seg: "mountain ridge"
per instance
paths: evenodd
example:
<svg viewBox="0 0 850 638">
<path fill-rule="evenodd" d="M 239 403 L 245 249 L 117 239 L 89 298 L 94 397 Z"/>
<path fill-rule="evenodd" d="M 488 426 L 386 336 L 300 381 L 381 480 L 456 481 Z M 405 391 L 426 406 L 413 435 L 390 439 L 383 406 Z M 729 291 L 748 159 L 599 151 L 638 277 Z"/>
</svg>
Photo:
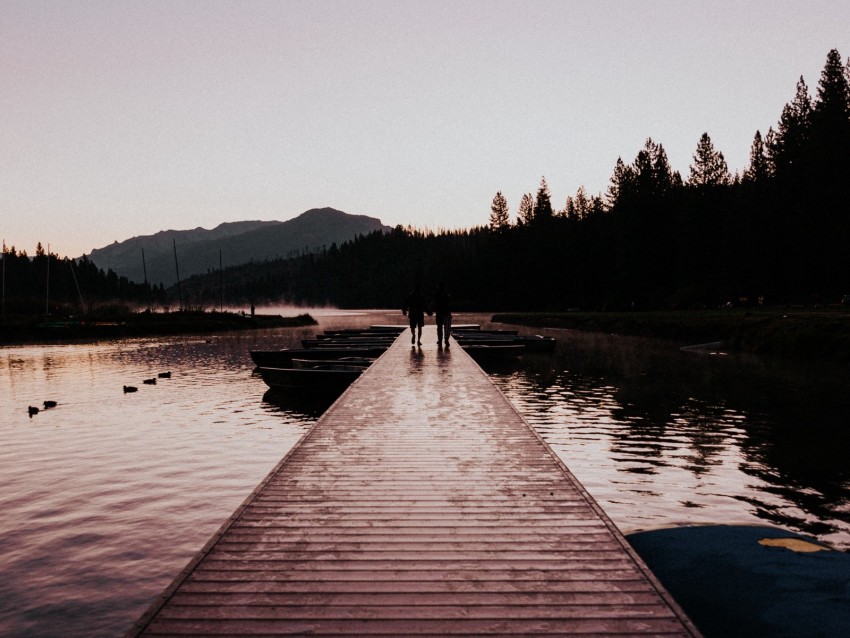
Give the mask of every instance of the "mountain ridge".
<svg viewBox="0 0 850 638">
<path fill-rule="evenodd" d="M 137 236 L 92 250 L 87 257 L 100 268 L 113 270 L 117 274 L 137 283 L 146 280 L 153 284 L 173 285 L 177 279 L 174 257 L 175 244 L 181 279 L 218 269 L 220 261 L 227 267 L 258 261 L 285 257 L 297 251 L 311 251 L 379 230 L 386 232 L 391 229 L 378 219 L 363 215 L 354 215 L 328 207 L 311 209 L 292 219 L 284 221 L 261 221 L 257 220 L 225 222 L 211 229 L 201 227 L 185 230 L 163 230 L 150 235 Z"/>
</svg>

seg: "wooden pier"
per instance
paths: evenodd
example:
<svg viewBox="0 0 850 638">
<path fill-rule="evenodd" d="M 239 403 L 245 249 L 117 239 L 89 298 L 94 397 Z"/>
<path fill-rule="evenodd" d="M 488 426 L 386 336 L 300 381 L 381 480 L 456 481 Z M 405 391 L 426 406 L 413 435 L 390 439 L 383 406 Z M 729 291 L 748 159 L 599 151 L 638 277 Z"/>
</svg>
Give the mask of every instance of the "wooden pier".
<svg viewBox="0 0 850 638">
<path fill-rule="evenodd" d="M 460 346 L 438 350 L 434 327 L 426 327 L 424 347 L 411 348 L 408 331 L 363 375 L 281 461 L 131 630 L 128 635 L 280 635 L 287 634 L 381 636 L 518 635 L 699 635 L 697 630 L 633 551 L 617 529 L 569 471 Z"/>
</svg>

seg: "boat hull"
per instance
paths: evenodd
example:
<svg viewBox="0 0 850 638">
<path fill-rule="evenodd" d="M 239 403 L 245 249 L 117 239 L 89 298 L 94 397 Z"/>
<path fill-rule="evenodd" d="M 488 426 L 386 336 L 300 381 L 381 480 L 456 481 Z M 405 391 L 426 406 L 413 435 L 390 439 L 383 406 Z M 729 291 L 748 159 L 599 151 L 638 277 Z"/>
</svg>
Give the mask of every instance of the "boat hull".
<svg viewBox="0 0 850 638">
<path fill-rule="evenodd" d="M 292 358 L 311 359 L 339 359 L 345 357 L 359 357 L 374 358 L 379 356 L 387 349 L 384 347 L 348 347 L 344 348 L 321 348 L 305 349 L 293 348 L 277 350 L 261 351 L 256 350 L 250 351 L 250 355 L 256 367 L 270 367 L 283 368 L 292 367 Z"/>
<path fill-rule="evenodd" d="M 259 372 L 265 383 L 272 389 L 279 391 L 315 394 L 329 394 L 340 393 L 344 390 L 359 377 L 363 370 L 355 367 L 348 369 L 287 368 L 266 368 L 260 367 Z"/>
</svg>

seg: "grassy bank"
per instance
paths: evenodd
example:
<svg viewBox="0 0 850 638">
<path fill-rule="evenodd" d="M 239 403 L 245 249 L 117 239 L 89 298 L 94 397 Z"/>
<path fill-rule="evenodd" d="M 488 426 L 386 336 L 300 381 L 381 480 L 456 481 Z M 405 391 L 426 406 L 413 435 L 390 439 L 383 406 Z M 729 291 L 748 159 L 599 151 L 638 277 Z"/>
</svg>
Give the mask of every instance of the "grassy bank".
<svg viewBox="0 0 850 638">
<path fill-rule="evenodd" d="M 735 309 L 697 311 L 621 312 L 595 313 L 574 312 L 566 313 L 508 313 L 494 315 L 492 321 L 534 327 L 562 328 L 668 339 L 684 345 L 723 341 L 732 349 L 762 354 L 796 358 L 823 358 L 850 362 L 850 309 L 829 309 L 817 310 L 776 308 L 751 310 Z"/>
<path fill-rule="evenodd" d="M 293 317 L 284 317 L 280 315 L 247 315 L 229 312 L 180 311 L 176 312 L 144 312 L 81 318 L 39 318 L 18 316 L 5 318 L 0 327 L 0 344 L 56 342 L 76 340 L 120 338 L 185 334 L 205 334 L 227 331 L 316 325 L 315 319 L 307 313 Z"/>
</svg>

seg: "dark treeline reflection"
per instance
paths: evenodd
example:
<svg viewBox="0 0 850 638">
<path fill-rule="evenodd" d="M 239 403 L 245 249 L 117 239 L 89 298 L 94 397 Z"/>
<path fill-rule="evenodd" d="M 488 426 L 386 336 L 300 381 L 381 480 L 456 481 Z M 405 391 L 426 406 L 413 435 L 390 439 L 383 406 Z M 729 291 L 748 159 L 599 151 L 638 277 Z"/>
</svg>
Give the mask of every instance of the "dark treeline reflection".
<svg viewBox="0 0 850 638">
<path fill-rule="evenodd" d="M 552 204 L 545 177 L 535 195 L 524 195 L 512 224 L 506 199 L 498 192 L 492 201 L 489 225 L 462 231 L 431 232 L 399 227 L 387 235 L 377 233 L 296 258 L 232 269 L 225 274 L 226 297 L 236 300 L 281 300 L 310 304 L 331 303 L 346 307 L 395 307 L 416 278 L 434 287 L 439 280 L 449 281 L 456 306 L 463 309 L 655 308 L 713 306 L 743 300 L 771 303 L 834 303 L 850 291 L 850 213 L 850 94 L 847 69 L 837 50 L 830 51 L 814 97 L 801 77 L 792 100 L 782 110 L 777 126 L 754 134 L 749 164 L 742 175 L 730 175 L 725 159 L 706 133 L 698 141 L 687 178 L 672 170 L 662 144 L 649 139 L 631 164 L 618 159 L 606 194 L 588 197 L 582 188 L 559 210 Z M 220 280 L 216 275 L 196 278 L 185 287 L 197 302 L 215 303 L 220 293 Z"/>
<path fill-rule="evenodd" d="M 794 367 L 748 355 L 718 356 L 678 351 L 668 343 L 641 338 L 568 331 L 558 332 L 559 345 L 554 358 L 528 355 L 512 370 L 491 370 L 500 385 L 510 387 L 518 383 L 535 415 L 550 413 L 534 426 L 540 429 L 577 421 L 586 410 L 591 437 L 608 439 L 613 457 L 625 461 L 621 471 L 654 474 L 670 463 L 683 463 L 690 474 L 701 475 L 728 458 L 731 447 L 743 456 L 739 470 L 767 487 L 762 489 L 786 503 L 791 502 L 806 516 L 798 516 L 767 498 L 741 496 L 762 519 L 818 535 L 834 533 L 836 518 L 850 525 L 845 505 L 850 495 L 850 470 L 846 458 L 850 435 L 847 425 L 850 412 L 850 373 L 838 366 L 800 364 Z M 686 456 L 670 455 L 685 447 Z M 599 426 L 609 418 L 613 424 Z M 594 401 L 601 411 L 594 412 Z"/>
</svg>

